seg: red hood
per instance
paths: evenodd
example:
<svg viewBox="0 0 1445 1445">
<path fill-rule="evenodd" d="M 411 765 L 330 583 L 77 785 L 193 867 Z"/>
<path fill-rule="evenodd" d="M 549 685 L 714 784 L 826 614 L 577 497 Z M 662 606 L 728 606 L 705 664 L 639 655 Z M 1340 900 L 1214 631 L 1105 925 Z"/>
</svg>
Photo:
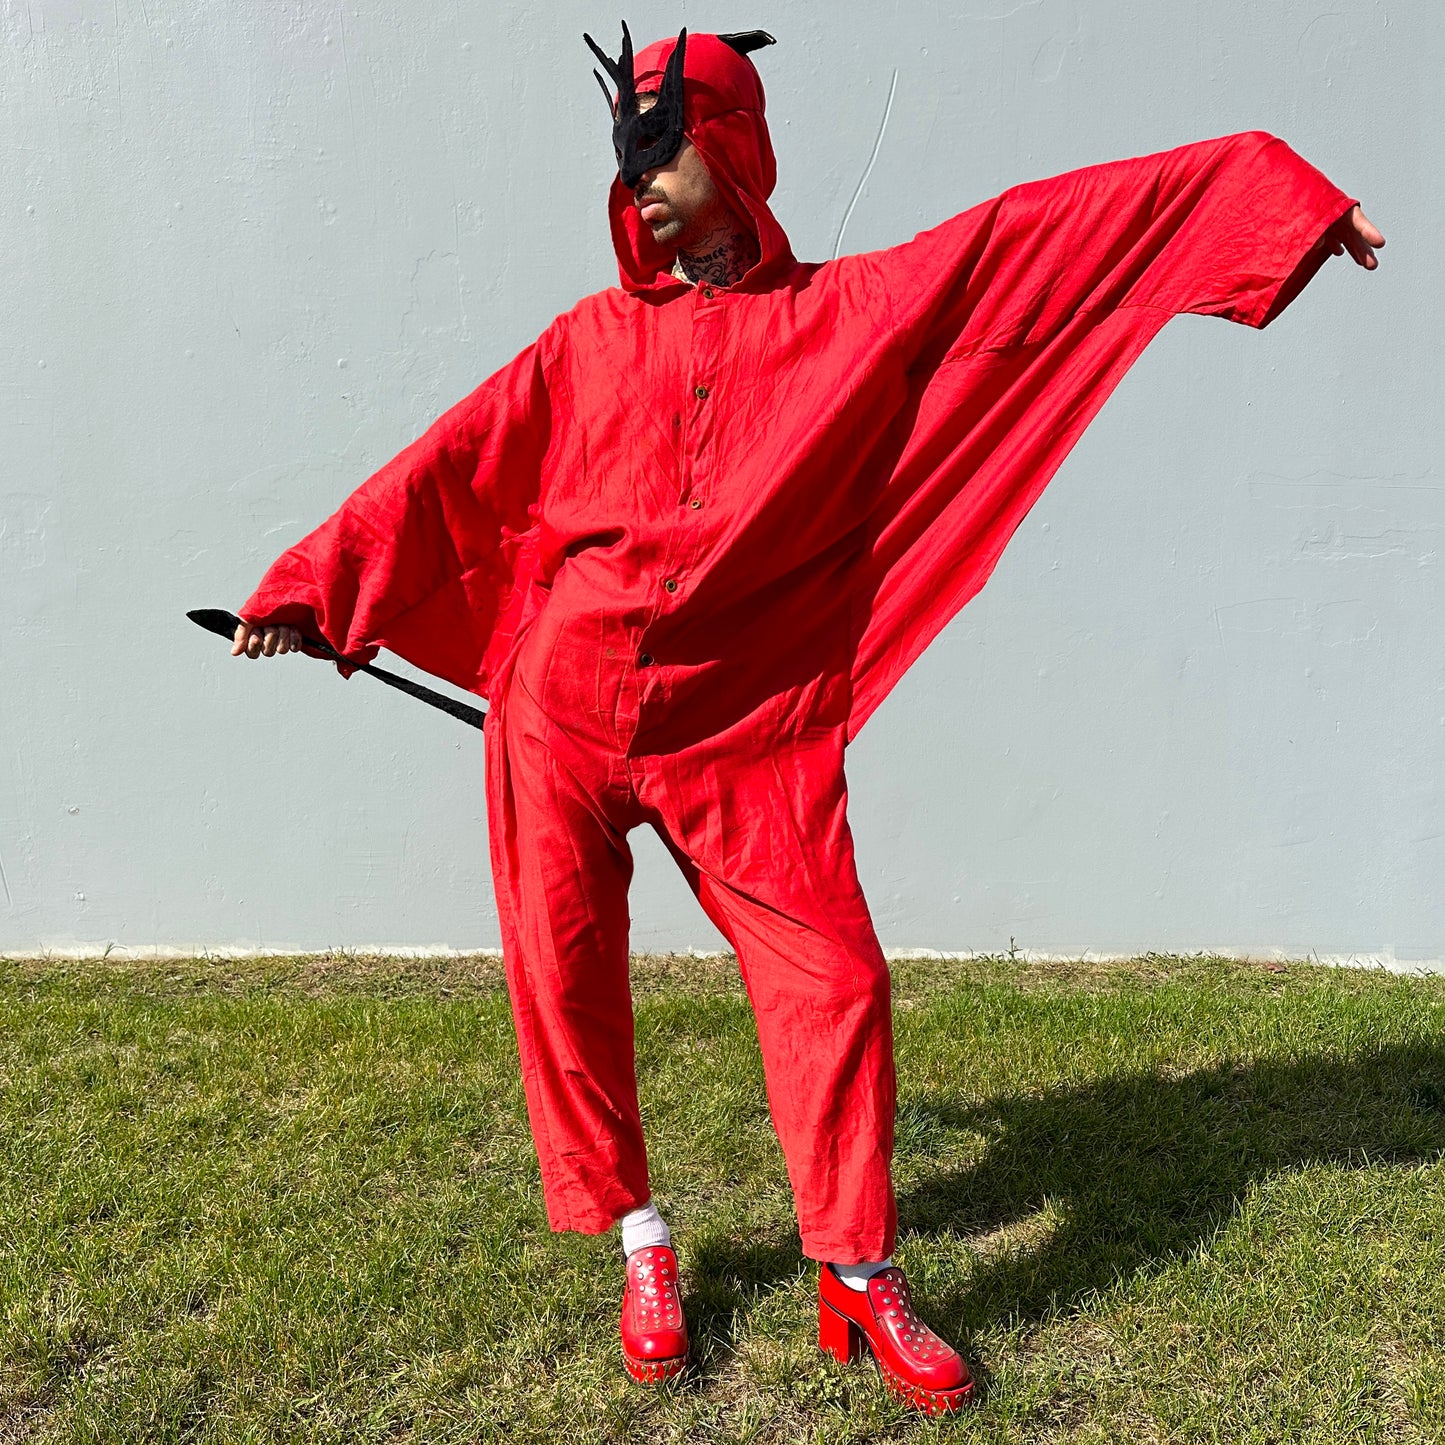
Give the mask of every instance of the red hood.
<svg viewBox="0 0 1445 1445">
<path fill-rule="evenodd" d="M 788 239 L 766 203 L 776 183 L 776 163 L 764 115 L 765 101 L 761 79 L 752 62 L 712 34 L 688 34 L 684 74 L 684 132 L 701 156 L 716 186 L 735 213 L 753 228 L 762 257 L 749 279 L 794 261 Z M 655 243 L 636 206 L 632 191 L 617 177 L 609 194 L 609 218 L 623 289 L 636 292 L 669 277 L 676 250 Z M 658 90 L 667 61 L 676 46 L 675 38 L 656 42 L 638 53 L 633 66 L 637 91 Z"/>
</svg>

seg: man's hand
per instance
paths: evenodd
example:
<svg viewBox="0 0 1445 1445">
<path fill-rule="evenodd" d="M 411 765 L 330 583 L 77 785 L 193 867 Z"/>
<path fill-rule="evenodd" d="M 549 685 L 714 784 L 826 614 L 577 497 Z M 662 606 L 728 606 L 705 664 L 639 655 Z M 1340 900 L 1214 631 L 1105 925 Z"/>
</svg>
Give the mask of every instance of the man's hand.
<svg viewBox="0 0 1445 1445">
<path fill-rule="evenodd" d="M 302 650 L 302 637 L 298 628 L 284 625 L 255 626 L 241 621 L 236 630 L 231 651 L 231 656 L 239 656 L 243 653 L 251 659 Z"/>
<path fill-rule="evenodd" d="M 1326 231 L 1321 243 L 1329 248 L 1332 254 L 1339 255 L 1347 250 L 1356 263 L 1366 269 L 1377 269 L 1379 262 L 1374 252 L 1385 245 L 1385 237 L 1365 216 L 1360 206 L 1356 204 L 1350 213 L 1342 217 Z"/>
</svg>

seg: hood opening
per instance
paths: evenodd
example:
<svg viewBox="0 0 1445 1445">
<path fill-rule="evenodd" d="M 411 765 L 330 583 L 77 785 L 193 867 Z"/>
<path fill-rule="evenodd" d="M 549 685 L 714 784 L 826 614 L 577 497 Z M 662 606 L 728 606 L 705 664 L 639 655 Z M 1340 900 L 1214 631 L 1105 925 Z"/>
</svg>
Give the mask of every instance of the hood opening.
<svg viewBox="0 0 1445 1445">
<path fill-rule="evenodd" d="M 689 33 L 684 56 L 684 134 L 698 151 L 725 202 L 755 234 L 761 259 L 748 274 L 748 280 L 769 275 L 794 260 L 786 235 L 767 204 L 776 182 L 776 162 L 765 118 L 765 98 L 761 78 L 751 60 L 717 35 Z M 632 189 L 626 186 L 615 176 L 609 195 L 609 218 L 622 287 L 632 292 L 670 281 L 676 248 L 656 244 L 635 203 Z M 672 38 L 653 43 L 637 54 L 633 65 L 637 91 L 657 90 L 677 41 Z"/>
</svg>

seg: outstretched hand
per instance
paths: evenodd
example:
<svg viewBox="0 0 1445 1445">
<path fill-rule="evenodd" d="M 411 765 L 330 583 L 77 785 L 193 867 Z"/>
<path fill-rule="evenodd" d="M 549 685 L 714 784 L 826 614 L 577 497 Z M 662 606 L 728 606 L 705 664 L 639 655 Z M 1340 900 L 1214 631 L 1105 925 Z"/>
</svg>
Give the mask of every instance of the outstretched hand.
<svg viewBox="0 0 1445 1445">
<path fill-rule="evenodd" d="M 1374 251 L 1386 245 L 1384 236 L 1365 216 L 1360 206 L 1356 204 L 1349 213 L 1343 216 L 1325 232 L 1320 244 L 1327 246 L 1333 255 L 1339 255 L 1347 250 L 1356 263 L 1366 269 L 1375 269 L 1380 265 Z"/>
</svg>

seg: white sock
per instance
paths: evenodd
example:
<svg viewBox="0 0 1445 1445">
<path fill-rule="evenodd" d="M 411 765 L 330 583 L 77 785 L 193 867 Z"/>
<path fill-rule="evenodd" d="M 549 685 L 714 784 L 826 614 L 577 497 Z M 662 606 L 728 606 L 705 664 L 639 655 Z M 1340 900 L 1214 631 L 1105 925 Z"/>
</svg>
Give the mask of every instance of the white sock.
<svg viewBox="0 0 1445 1445">
<path fill-rule="evenodd" d="M 643 1248 L 653 1246 L 668 1246 L 671 1242 L 670 1230 L 652 1201 L 646 1205 L 623 1216 L 620 1222 L 622 1246 L 625 1257 Z"/>
<path fill-rule="evenodd" d="M 892 1266 L 892 1257 L 880 1261 L 849 1264 L 830 1264 L 831 1269 L 849 1288 L 858 1292 L 866 1292 L 867 1281 L 874 1275 Z"/>
</svg>

